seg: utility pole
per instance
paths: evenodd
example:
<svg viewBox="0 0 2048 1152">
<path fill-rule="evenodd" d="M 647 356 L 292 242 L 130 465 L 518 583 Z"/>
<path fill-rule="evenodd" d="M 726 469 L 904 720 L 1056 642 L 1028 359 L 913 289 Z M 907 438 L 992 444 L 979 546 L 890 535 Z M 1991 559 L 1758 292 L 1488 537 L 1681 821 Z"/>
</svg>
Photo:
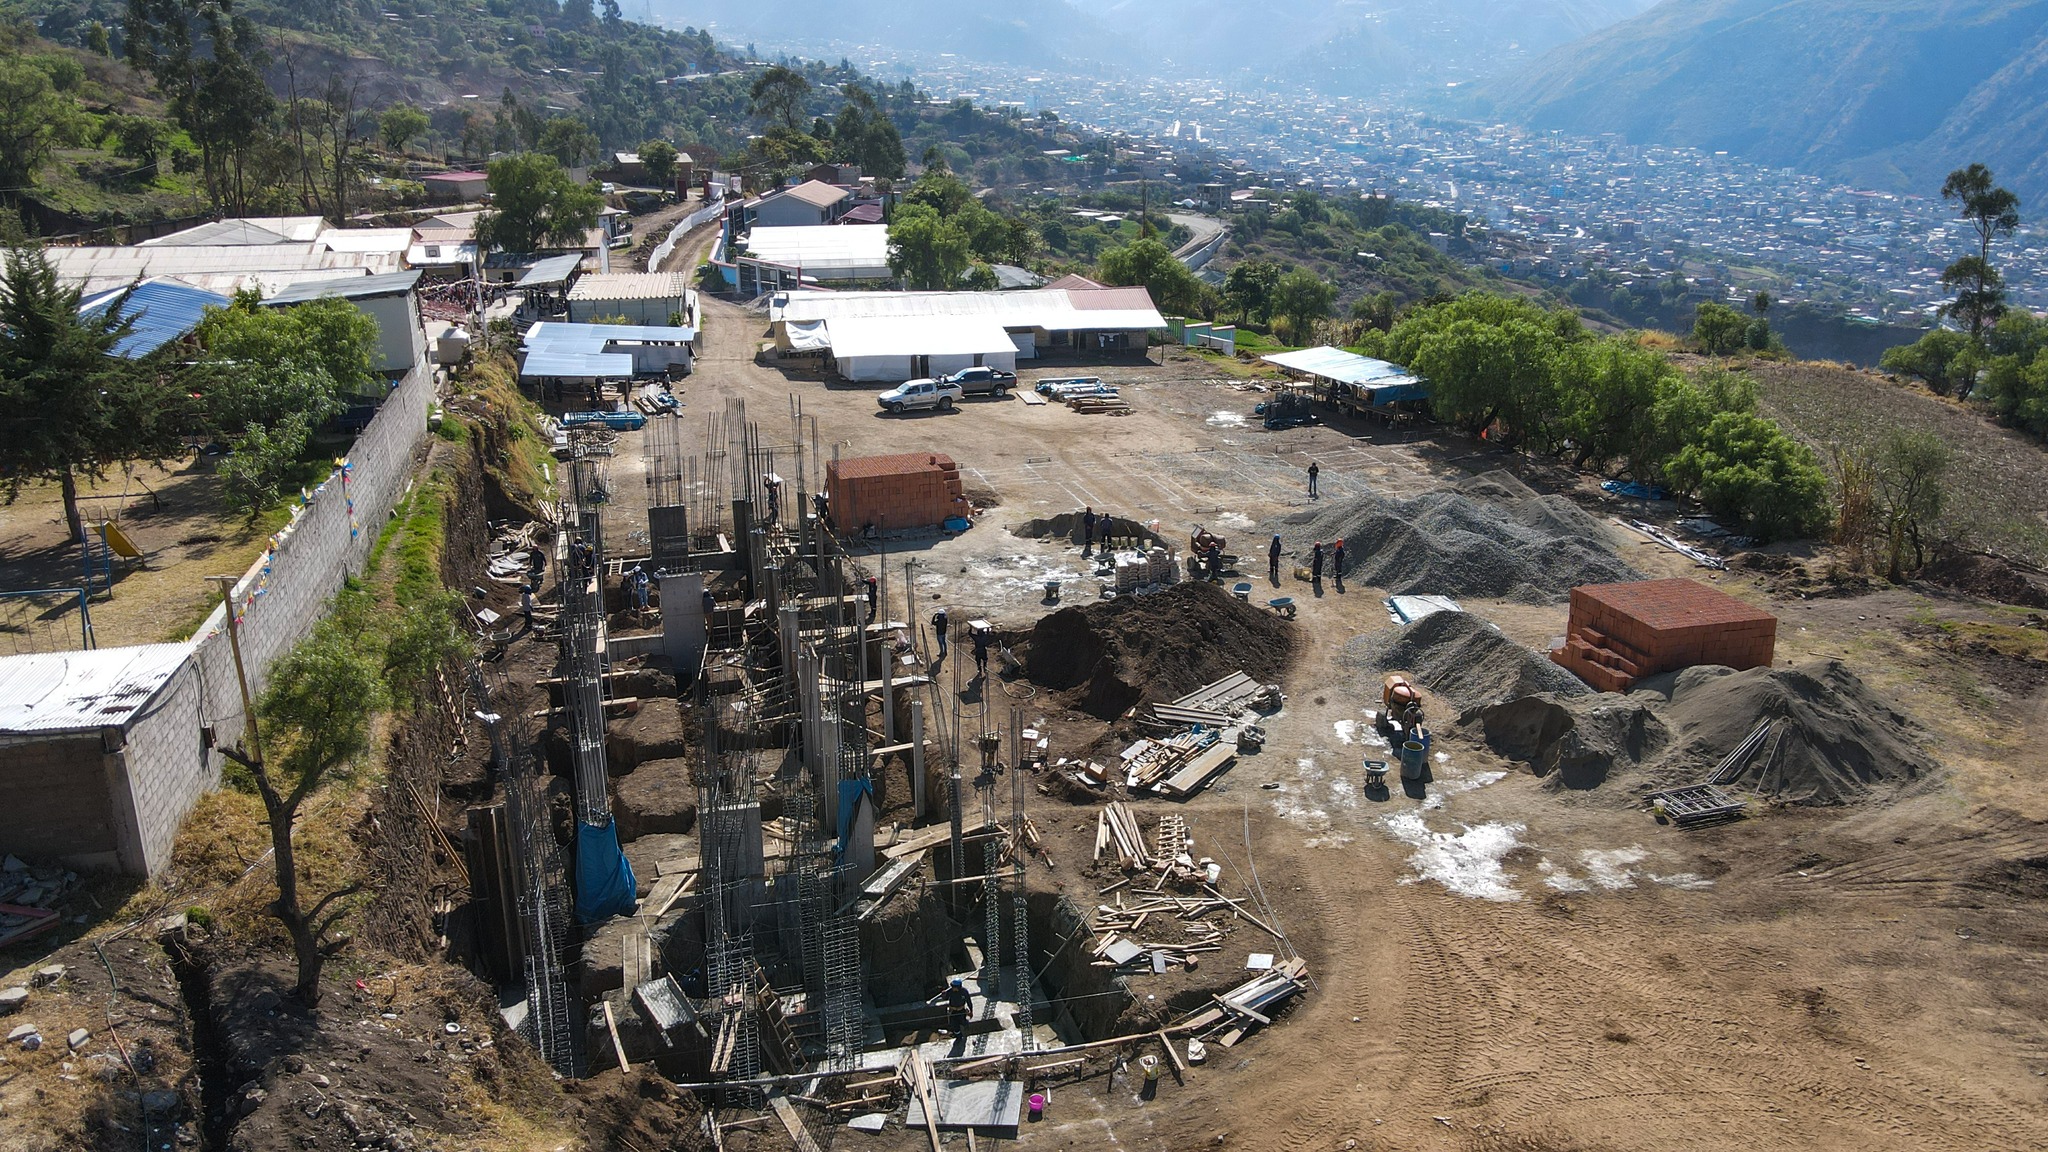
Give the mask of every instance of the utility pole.
<svg viewBox="0 0 2048 1152">
<path fill-rule="evenodd" d="M 253 703 L 239 639 L 239 624 L 233 599 L 236 576 L 213 576 L 206 579 L 220 587 L 223 598 L 224 613 L 240 694 L 244 709 L 246 738 L 250 747 L 249 758 L 252 762 L 251 767 L 260 771 L 263 759 L 256 710 Z"/>
</svg>

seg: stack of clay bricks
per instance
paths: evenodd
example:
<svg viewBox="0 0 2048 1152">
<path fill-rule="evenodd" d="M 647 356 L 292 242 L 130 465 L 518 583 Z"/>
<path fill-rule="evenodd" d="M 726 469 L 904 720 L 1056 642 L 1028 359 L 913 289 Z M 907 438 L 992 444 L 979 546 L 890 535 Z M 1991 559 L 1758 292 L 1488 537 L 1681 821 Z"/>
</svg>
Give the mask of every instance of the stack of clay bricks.
<svg viewBox="0 0 2048 1152">
<path fill-rule="evenodd" d="M 1551 659 L 1600 691 L 1626 692 L 1644 677 L 1697 665 L 1719 665 L 1740 669 L 1770 665 L 1774 654 L 1776 618 L 1716 589 L 1693 580 L 1680 578 L 1578 587 L 1571 590 L 1567 633 L 1564 645 L 1550 653 Z"/>
<path fill-rule="evenodd" d="M 930 452 L 844 458 L 827 464 L 826 486 L 834 520 L 842 531 L 857 531 L 870 526 L 886 531 L 933 527 L 954 516 L 965 517 L 969 511 L 958 467 L 948 455 Z"/>
<path fill-rule="evenodd" d="M 1177 577 L 1177 564 L 1171 553 L 1164 547 L 1154 546 L 1147 549 L 1118 552 L 1114 558 L 1115 590 L 1120 594 L 1127 594 L 1141 587 L 1173 583 Z"/>
</svg>

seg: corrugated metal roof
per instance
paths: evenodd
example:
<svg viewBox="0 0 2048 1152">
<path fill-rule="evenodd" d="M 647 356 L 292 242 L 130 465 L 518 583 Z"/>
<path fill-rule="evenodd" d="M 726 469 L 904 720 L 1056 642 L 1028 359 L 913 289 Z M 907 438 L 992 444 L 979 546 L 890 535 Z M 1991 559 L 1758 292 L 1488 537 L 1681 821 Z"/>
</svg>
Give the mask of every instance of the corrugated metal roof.
<svg viewBox="0 0 2048 1152">
<path fill-rule="evenodd" d="M 192 332 L 200 321 L 206 306 L 224 307 L 230 303 L 229 298 L 169 279 L 153 279 L 138 285 L 122 305 L 122 314 L 134 320 L 130 333 L 114 346 L 114 354 L 129 359 L 138 359 Z M 126 289 L 104 293 L 85 302 L 80 307 L 80 315 L 96 314 L 111 306 Z"/>
<path fill-rule="evenodd" d="M 569 299 L 573 301 L 613 301 L 682 298 L 688 290 L 689 276 L 683 273 L 593 273 L 579 278 L 571 290 Z"/>
<path fill-rule="evenodd" d="M 331 250 L 345 252 L 373 252 L 400 253 L 405 251 L 411 242 L 413 233 L 411 228 L 395 228 L 330 229 L 319 236 L 319 242 Z"/>
<path fill-rule="evenodd" d="M 326 270 L 331 278 L 353 273 L 396 271 L 400 265 L 399 254 L 337 252 L 315 242 L 257 245 L 82 246 L 46 248 L 44 253 L 64 283 L 83 285 L 88 294 L 111 290 L 141 279 L 171 276 L 194 283 L 196 277 L 237 277 L 241 283 L 260 282 L 270 274 Z"/>
<path fill-rule="evenodd" d="M 289 305 L 330 297 L 358 299 L 409 292 L 416 286 L 422 275 L 419 269 L 368 276 L 347 276 L 334 279 L 295 284 L 268 297 L 262 302 L 267 305 Z"/>
<path fill-rule="evenodd" d="M 515 286 L 526 287 L 563 283 L 574 275 L 583 258 L 579 252 L 544 258 L 531 265 L 520 278 Z"/>
<path fill-rule="evenodd" d="M 830 207 L 851 196 L 850 190 L 815 180 L 808 180 L 801 184 L 764 196 L 763 200 L 781 197 L 788 197 L 821 209 Z"/>
<path fill-rule="evenodd" d="M 770 309 L 771 320 L 794 322 L 848 318 L 921 317 L 938 318 L 987 317 L 1009 328 L 1036 328 L 1048 331 L 1147 330 L 1166 327 L 1156 308 L 1145 306 L 1151 299 L 1144 289 L 1072 290 L 1046 288 L 1033 291 L 993 292 L 792 292 Z M 1114 295 L 1087 300 L 1107 307 L 1079 307 L 1073 297 L 1104 291 Z"/>
<path fill-rule="evenodd" d="M 757 227 L 748 234 L 745 256 L 756 260 L 800 269 L 807 274 L 839 273 L 850 278 L 880 278 L 890 276 L 888 261 L 889 238 L 887 228 L 826 226 Z"/>
<path fill-rule="evenodd" d="M 617 343 L 668 344 L 690 343 L 696 338 L 696 329 L 684 326 L 621 325 L 554 322 L 539 322 L 529 328 L 521 340 L 528 350 L 578 351 L 601 352 L 608 345 Z"/>
<path fill-rule="evenodd" d="M 521 370 L 521 377 L 558 377 L 574 379 L 627 379 L 634 376 L 633 357 L 627 354 L 558 352 L 540 350 L 528 354 Z"/>
<path fill-rule="evenodd" d="M 1348 384 L 1370 384 L 1376 386 L 1418 383 L 1419 379 L 1405 369 L 1386 361 L 1363 356 L 1330 346 L 1312 348 L 1264 356 L 1262 360 L 1284 368 Z"/>
<path fill-rule="evenodd" d="M 125 725 L 164 686 L 190 653 L 191 644 L 162 644 L 94 650 L 28 654 L 0 658 L 0 733 L 53 733 Z"/>
</svg>

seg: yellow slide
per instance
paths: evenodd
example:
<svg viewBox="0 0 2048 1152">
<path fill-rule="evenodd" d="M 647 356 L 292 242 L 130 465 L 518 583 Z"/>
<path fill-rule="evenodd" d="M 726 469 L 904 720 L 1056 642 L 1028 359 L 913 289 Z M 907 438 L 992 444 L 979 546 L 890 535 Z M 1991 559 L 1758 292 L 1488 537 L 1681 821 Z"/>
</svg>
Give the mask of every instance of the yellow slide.
<svg viewBox="0 0 2048 1152">
<path fill-rule="evenodd" d="M 117 525 L 110 521 L 102 521 L 96 527 L 108 549 L 120 558 L 139 561 L 145 559 L 145 555 Z"/>
</svg>

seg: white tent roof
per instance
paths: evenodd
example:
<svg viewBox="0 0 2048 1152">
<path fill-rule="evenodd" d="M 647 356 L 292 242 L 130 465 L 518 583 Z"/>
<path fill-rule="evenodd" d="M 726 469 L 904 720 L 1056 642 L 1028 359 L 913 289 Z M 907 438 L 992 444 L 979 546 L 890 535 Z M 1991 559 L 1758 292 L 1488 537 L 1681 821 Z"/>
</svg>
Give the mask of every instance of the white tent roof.
<svg viewBox="0 0 2048 1152">
<path fill-rule="evenodd" d="M 807 275 L 827 277 L 836 272 L 847 278 L 888 277 L 888 229 L 867 224 L 754 228 L 747 236 L 745 256 L 759 261 L 801 269 Z"/>
<path fill-rule="evenodd" d="M 943 356 L 1015 353 L 1016 347 L 1001 323 L 988 318 L 966 317 L 840 317 L 826 322 L 833 354 L 840 359 L 886 356 Z"/>
<path fill-rule="evenodd" d="M 1386 361 L 1362 356 L 1329 345 L 1263 356 L 1262 360 L 1287 369 L 1343 383 L 1382 385 L 1415 383 L 1419 380 L 1404 368 Z"/>
</svg>

